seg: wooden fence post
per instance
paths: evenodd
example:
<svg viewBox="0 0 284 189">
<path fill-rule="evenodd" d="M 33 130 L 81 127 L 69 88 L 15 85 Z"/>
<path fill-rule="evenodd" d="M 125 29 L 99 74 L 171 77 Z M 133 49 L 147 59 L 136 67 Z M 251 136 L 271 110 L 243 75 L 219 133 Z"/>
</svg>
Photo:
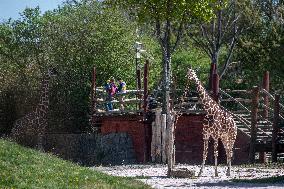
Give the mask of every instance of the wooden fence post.
<svg viewBox="0 0 284 189">
<path fill-rule="evenodd" d="M 269 92 L 269 81 L 270 83 L 269 79 L 270 81 L 269 76 L 269 71 L 266 71 L 264 74 L 262 87 L 268 92 Z M 262 114 L 264 118 L 268 118 L 268 108 L 267 108 L 269 105 L 269 99 L 268 95 L 264 94 L 264 105 L 267 107 L 264 107 L 263 112 Z"/>
<path fill-rule="evenodd" d="M 219 102 L 219 75 L 216 73 L 214 73 L 213 78 L 213 87 L 212 85 L 213 89 L 212 87 L 213 93 L 213 98 L 218 104 Z"/>
<path fill-rule="evenodd" d="M 173 137 L 174 131 L 174 117 L 175 119 L 174 115 L 170 115 L 170 118 L 167 119 L 168 123 L 167 133 L 168 137 L 167 154 L 168 173 L 167 172 L 168 177 L 171 177 L 172 175 L 172 171 L 174 167 L 174 162 L 173 158 L 174 152 L 173 154 L 174 146 L 174 135 Z"/>
<path fill-rule="evenodd" d="M 214 62 L 213 64 L 211 63 L 210 71 L 209 80 L 209 90 L 212 90 L 213 86 L 214 74 L 216 69 L 216 65 Z"/>
<path fill-rule="evenodd" d="M 272 162 L 277 162 L 277 139 L 279 128 L 279 117 L 280 105 L 279 103 L 280 99 L 280 95 L 278 94 L 275 95 L 274 110 L 273 126 L 272 139 Z"/>
<path fill-rule="evenodd" d="M 268 117 L 268 111 L 269 103 L 269 99 L 268 95 L 264 93 L 264 106 L 263 108 L 262 115 L 266 120 Z M 268 93 L 269 91 L 269 71 L 266 71 L 264 74 L 263 79 L 262 88 L 266 90 Z M 260 163 L 267 163 L 267 156 L 266 152 L 262 151 L 264 152 L 260 152 L 259 155 Z"/>
<path fill-rule="evenodd" d="M 257 136 L 257 119 L 259 99 L 259 87 L 255 86 L 254 86 L 252 90 L 252 95 L 251 93 L 252 98 L 252 102 L 251 117 L 251 128 L 250 133 L 251 137 L 250 142 L 250 146 L 249 157 L 250 163 L 255 163 L 255 148 Z"/>
<path fill-rule="evenodd" d="M 161 155 L 162 163 L 166 163 L 167 159 L 167 152 L 166 154 L 168 142 L 166 141 L 168 140 L 167 137 L 168 137 L 167 132 L 167 118 L 166 114 L 162 114 L 161 121 L 162 119 L 161 136 Z"/>
<path fill-rule="evenodd" d="M 144 113 L 144 118 L 146 119 L 147 106 L 148 90 L 148 76 L 149 64 L 149 60 L 147 59 L 145 64 L 144 67 L 144 80 L 143 78 L 144 82 L 143 80 L 144 90 L 143 101 L 144 101 L 143 105 Z"/>
<path fill-rule="evenodd" d="M 166 130 L 167 132 L 167 114 L 162 114 L 162 122 L 161 133 L 160 137 L 161 136 L 160 140 L 161 140 L 160 146 L 161 150 L 161 158 L 163 159 L 161 159 L 164 164 L 163 160 L 164 161 L 165 161 L 165 157 L 167 156 L 165 156 L 168 143 L 167 142 L 167 138 L 168 136 Z"/>
<path fill-rule="evenodd" d="M 141 92 L 141 70 L 137 70 L 137 83 L 138 91 L 139 91 L 137 95 L 139 100 L 138 107 L 139 111 L 142 107 L 141 98 L 142 97 Z"/>
<path fill-rule="evenodd" d="M 152 161 L 157 163 L 161 163 L 161 151 L 162 153 L 161 146 L 162 145 L 161 142 L 162 124 L 162 120 L 161 109 L 156 109 L 155 112 L 155 122 L 156 123 L 152 124 L 152 144 L 151 149 L 152 155 Z"/>
</svg>

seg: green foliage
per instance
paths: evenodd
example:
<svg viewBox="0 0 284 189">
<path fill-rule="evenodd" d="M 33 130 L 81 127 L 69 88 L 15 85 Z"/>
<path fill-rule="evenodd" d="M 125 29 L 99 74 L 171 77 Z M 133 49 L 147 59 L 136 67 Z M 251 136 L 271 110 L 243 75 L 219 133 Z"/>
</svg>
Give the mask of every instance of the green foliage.
<svg viewBox="0 0 284 189">
<path fill-rule="evenodd" d="M 196 70 L 199 78 L 206 86 L 206 83 L 208 79 L 208 75 L 210 67 L 210 60 L 206 55 L 205 57 L 204 53 L 199 50 L 198 50 L 191 47 L 189 48 L 180 48 L 173 56 L 172 63 L 174 79 L 175 84 L 177 89 L 183 89 L 188 81 L 187 80 L 186 76 L 187 72 L 187 69 L 190 67 Z"/>
<path fill-rule="evenodd" d="M 143 22 L 148 22 L 152 20 L 158 19 L 162 22 L 167 20 L 174 21 L 180 20 L 183 18 L 184 14 L 188 16 L 190 15 L 202 18 L 208 19 L 212 17 L 212 8 L 211 3 L 215 3 L 217 0 L 204 0 L 200 1 L 186 0 L 170 0 L 172 1 L 166 0 L 149 0 L 145 1 L 133 0 L 111 0 L 107 2 L 113 5 L 117 5 L 124 8 L 128 8 L 132 14 L 138 17 L 139 21 Z M 189 16 L 188 19 L 192 19 Z"/>
<path fill-rule="evenodd" d="M 283 91 L 284 87 L 283 82 L 284 66 L 282 53 L 284 49 L 284 34 L 283 25 L 279 14 L 283 13 L 283 5 L 279 4 L 280 5 L 275 4 L 273 10 L 268 7 L 265 7 L 264 4 L 270 3 L 267 1 L 262 1 L 260 2 L 256 1 L 253 7 L 249 7 L 250 9 L 246 10 L 246 13 L 251 19 L 244 22 L 249 28 L 242 37 L 239 41 L 234 59 L 241 62 L 241 73 L 239 77 L 243 80 L 243 87 L 249 88 L 253 85 L 260 84 L 263 76 L 264 71 L 270 71 L 271 79 L 271 86 L 272 90 L 278 90 Z"/>
<path fill-rule="evenodd" d="M 51 88 L 51 99 L 49 124 L 56 131 L 60 131 L 63 126 L 74 132 L 85 130 L 89 120 L 88 115 L 90 100 L 89 98 L 91 89 L 91 76 L 94 65 L 97 70 L 97 86 L 103 85 L 104 82 L 111 77 L 122 77 L 127 83 L 130 88 L 135 86 L 135 77 L 134 50 L 133 46 L 135 39 L 135 24 L 124 17 L 123 13 L 116 10 L 104 8 L 101 3 L 94 1 L 85 1 L 75 5 L 65 4 L 57 10 L 48 12 L 41 16 L 38 8 L 34 9 L 26 9 L 23 13 L 21 19 L 0 24 L 0 54 L 1 84 L 0 91 L 2 96 L 7 97 L 7 94 L 11 94 L 13 103 L 8 106 L 15 106 L 15 112 L 9 112 L 5 111 L 6 116 L 16 115 L 17 118 L 29 112 L 38 102 L 39 87 L 42 76 L 46 71 L 48 67 L 55 67 L 59 74 L 52 83 Z"/>
<path fill-rule="evenodd" d="M 49 154 L 45 154 L 34 150 L 25 148 L 11 142 L 0 139 L 0 166 L 1 170 L 0 175 L 0 188 L 52 188 L 127 188 L 150 188 L 142 183 L 129 178 L 116 177 L 107 175 L 84 167 L 79 166 L 70 162 L 65 161 Z"/>
</svg>

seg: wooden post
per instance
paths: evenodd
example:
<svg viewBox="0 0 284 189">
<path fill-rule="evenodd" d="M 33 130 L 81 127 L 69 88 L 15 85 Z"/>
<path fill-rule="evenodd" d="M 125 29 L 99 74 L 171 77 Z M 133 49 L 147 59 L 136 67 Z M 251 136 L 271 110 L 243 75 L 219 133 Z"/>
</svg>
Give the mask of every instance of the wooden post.
<svg viewBox="0 0 284 189">
<path fill-rule="evenodd" d="M 137 70 L 137 82 L 138 92 L 139 90 L 137 97 L 138 95 L 139 102 L 138 107 L 139 111 L 142 107 L 141 100 L 142 95 L 141 97 L 141 70 Z"/>
<path fill-rule="evenodd" d="M 213 87 L 212 85 L 213 89 L 212 87 L 213 93 L 213 97 L 216 102 L 219 103 L 219 75 L 216 73 L 214 73 L 213 78 Z"/>
<path fill-rule="evenodd" d="M 171 174 L 174 167 L 173 158 L 173 149 L 174 143 L 173 139 L 174 127 L 174 115 L 171 115 L 169 120 L 168 118 L 168 124 L 169 122 L 168 126 L 167 131 L 168 129 L 168 147 L 167 154 L 168 170 L 168 174 L 167 172 L 168 177 L 169 177 L 173 176 Z"/>
<path fill-rule="evenodd" d="M 161 121 L 162 119 L 161 130 L 161 141 L 162 141 L 161 145 L 162 149 L 161 147 L 161 153 L 162 163 L 166 163 L 167 159 L 167 152 L 166 154 L 167 148 L 167 143 L 168 145 L 167 141 L 168 139 L 167 130 L 167 123 L 166 116 L 167 118 L 166 114 L 162 114 Z"/>
<path fill-rule="evenodd" d="M 257 136 L 257 119 L 259 99 L 259 87 L 255 86 L 254 86 L 252 90 L 252 101 L 251 118 L 251 128 L 250 133 L 251 137 L 250 144 L 250 151 L 249 155 L 250 163 L 255 163 L 255 147 Z"/>
<path fill-rule="evenodd" d="M 161 132 L 162 122 L 161 118 L 162 118 L 161 114 L 162 110 L 160 109 L 156 109 L 155 114 L 155 122 L 156 123 L 152 124 L 152 145 L 151 149 L 152 155 L 152 161 L 155 162 L 160 163 L 161 161 Z"/>
<path fill-rule="evenodd" d="M 275 95 L 274 110 L 274 115 L 273 124 L 272 141 L 272 162 L 277 162 L 277 139 L 279 128 L 279 117 L 280 105 L 279 103 L 280 99 L 280 95 L 278 94 Z"/>
<path fill-rule="evenodd" d="M 216 68 L 216 64 L 215 63 L 211 63 L 210 71 L 209 80 L 209 90 L 212 90 L 213 86 L 213 80 L 214 80 L 213 76 L 215 72 Z"/>
<path fill-rule="evenodd" d="M 269 85 L 270 87 L 269 82 L 270 82 L 269 75 L 269 71 L 266 71 L 264 74 L 262 87 L 268 92 L 269 92 Z M 267 106 L 267 107 L 265 107 L 264 106 L 263 112 L 262 114 L 264 118 L 268 118 L 268 108 L 267 108 L 269 106 L 269 99 L 268 95 L 264 94 L 264 105 Z"/>
<path fill-rule="evenodd" d="M 264 107 L 262 112 L 262 116 L 267 119 L 268 117 L 269 98 L 268 95 L 264 94 Z M 264 74 L 262 86 L 263 90 L 264 88 L 268 93 L 269 91 L 269 73 L 267 70 Z M 260 163 L 267 163 L 267 155 L 265 151 L 261 152 L 259 154 Z"/>
<path fill-rule="evenodd" d="M 157 133 L 157 126 L 154 121 L 153 123 L 152 121 L 152 133 L 151 148 L 151 158 L 152 162 L 155 162 L 156 160 L 156 155 L 157 149 L 156 150 L 157 141 L 156 143 Z M 156 112 L 155 115 L 156 116 L 157 116 Z"/>
<path fill-rule="evenodd" d="M 143 98 L 144 102 L 143 104 L 144 114 L 144 118 L 146 119 L 147 106 L 148 90 L 148 76 L 149 64 L 149 60 L 147 59 L 145 64 L 144 67 L 144 79 L 143 83 L 144 87 L 144 96 L 143 94 L 144 100 Z"/>
</svg>

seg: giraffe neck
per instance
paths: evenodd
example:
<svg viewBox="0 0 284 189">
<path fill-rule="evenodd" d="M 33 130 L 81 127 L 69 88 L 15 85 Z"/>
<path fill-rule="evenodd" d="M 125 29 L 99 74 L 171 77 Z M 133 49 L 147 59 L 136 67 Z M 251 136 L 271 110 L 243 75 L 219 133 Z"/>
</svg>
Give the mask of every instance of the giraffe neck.
<svg viewBox="0 0 284 189">
<path fill-rule="evenodd" d="M 40 99 L 39 103 L 37 107 L 37 113 L 43 117 L 45 117 L 48 109 L 49 103 L 49 82 L 50 76 L 46 75 L 43 79 L 42 81 L 41 92 Z"/>
<path fill-rule="evenodd" d="M 218 105 L 210 96 L 202 85 L 202 84 L 199 80 L 198 78 L 195 78 L 194 82 L 195 82 L 197 86 L 197 90 L 199 94 L 199 97 L 203 105 L 204 110 L 208 113 L 206 114 L 214 114 L 217 109 L 213 107 L 219 106 Z"/>
</svg>

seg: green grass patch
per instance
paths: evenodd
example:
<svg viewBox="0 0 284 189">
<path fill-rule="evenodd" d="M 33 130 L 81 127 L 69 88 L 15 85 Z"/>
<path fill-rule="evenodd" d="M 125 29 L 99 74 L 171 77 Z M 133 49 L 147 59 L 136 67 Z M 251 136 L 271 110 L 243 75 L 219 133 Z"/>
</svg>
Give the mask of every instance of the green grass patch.
<svg viewBox="0 0 284 189">
<path fill-rule="evenodd" d="M 0 188 L 54 188 L 58 189 L 63 188 L 76 188 L 80 189 L 89 188 L 132 188 L 151 188 L 139 181 L 137 181 L 132 178 L 127 178 L 110 176 L 100 172 L 92 170 L 58 158 L 53 155 L 39 152 L 35 150 L 23 147 L 12 142 L 0 139 Z"/>
<path fill-rule="evenodd" d="M 250 183 L 266 183 L 273 184 L 280 183 L 284 183 L 284 176 L 275 176 L 271 177 L 264 178 L 254 179 L 232 179 L 231 181 L 235 182 Z"/>
</svg>

